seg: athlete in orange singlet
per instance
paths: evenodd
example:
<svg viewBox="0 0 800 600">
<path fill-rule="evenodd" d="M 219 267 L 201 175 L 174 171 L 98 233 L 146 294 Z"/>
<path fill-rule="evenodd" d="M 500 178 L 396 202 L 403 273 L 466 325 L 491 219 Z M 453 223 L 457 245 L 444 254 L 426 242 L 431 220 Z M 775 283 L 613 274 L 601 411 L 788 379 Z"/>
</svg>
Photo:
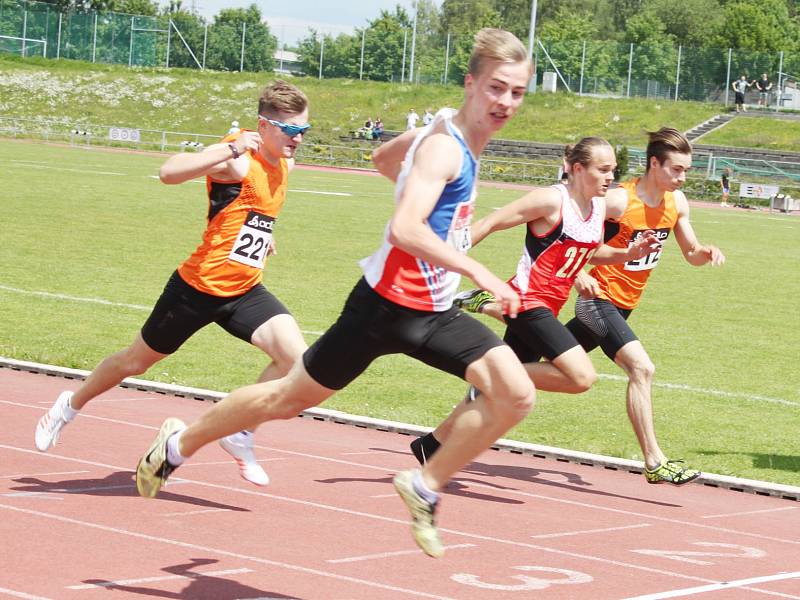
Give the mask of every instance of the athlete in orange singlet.
<svg viewBox="0 0 800 600">
<path fill-rule="evenodd" d="M 647 149 L 647 167 L 644 176 L 625 183 L 607 194 L 609 209 L 616 203 L 626 208 L 618 223 L 606 223 L 607 245 L 623 248 L 633 244 L 645 230 L 654 230 L 662 244 L 660 248 L 644 258 L 622 264 L 597 266 L 588 274 L 580 274 L 575 285 L 581 296 L 576 303 L 576 317 L 566 325 L 587 352 L 598 346 L 628 374 L 627 401 L 628 414 L 645 458 L 645 478 L 650 483 L 670 483 L 678 485 L 691 481 L 700 475 L 699 471 L 689 468 L 680 461 L 669 460 L 658 445 L 654 428 L 651 395 L 652 382 L 655 368 L 643 346 L 627 323 L 627 319 L 633 309 L 637 307 L 652 271 L 658 264 L 665 241 L 672 231 L 686 261 L 693 266 L 725 264 L 725 256 L 716 246 L 700 244 L 690 223 L 688 201 L 679 188 L 684 184 L 692 159 L 692 149 L 687 139 L 675 129 L 664 128 L 650 134 Z"/>
<path fill-rule="evenodd" d="M 293 85 L 277 80 L 265 88 L 259 100 L 256 130 L 241 130 L 198 153 L 182 153 L 170 157 L 160 169 L 160 180 L 168 184 L 177 184 L 199 177 L 206 177 L 208 203 L 207 226 L 201 243 L 195 251 L 172 275 L 145 324 L 130 346 L 105 358 L 76 390 L 62 392 L 51 409 L 38 421 L 34 441 L 38 450 L 45 452 L 56 443 L 60 432 L 90 400 L 120 383 L 127 377 L 140 374 L 175 351 L 199 329 L 214 322 L 233 335 L 262 349 L 273 360 L 258 377 L 261 382 L 284 376 L 307 347 L 296 321 L 282 303 L 261 284 L 265 258 L 273 251 L 272 231 L 285 199 L 288 175 L 294 164 L 294 155 L 308 127 L 308 101 L 303 92 Z M 235 458 L 245 479 L 258 485 L 268 484 L 268 477 L 254 458 L 251 432 L 243 431 L 220 440 L 221 446 Z"/>
</svg>

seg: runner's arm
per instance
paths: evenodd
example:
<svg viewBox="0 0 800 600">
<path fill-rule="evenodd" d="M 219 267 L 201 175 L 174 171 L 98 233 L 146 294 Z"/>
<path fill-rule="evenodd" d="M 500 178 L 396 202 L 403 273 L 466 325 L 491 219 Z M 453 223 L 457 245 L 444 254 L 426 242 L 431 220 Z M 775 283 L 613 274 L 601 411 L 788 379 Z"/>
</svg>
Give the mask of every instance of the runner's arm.
<svg viewBox="0 0 800 600">
<path fill-rule="evenodd" d="M 471 236 L 473 245 L 478 243 L 491 233 L 511 228 L 524 223 L 529 223 L 538 219 L 545 218 L 560 209 L 561 194 L 553 187 L 542 187 L 533 189 L 521 198 L 495 211 L 474 223 L 471 229 Z"/>
<path fill-rule="evenodd" d="M 394 182 L 396 182 L 402 167 L 403 160 L 414 139 L 419 131 L 418 129 L 413 129 L 405 132 L 378 147 L 372 154 L 372 159 L 376 168 L 380 173 Z"/>
<path fill-rule="evenodd" d="M 177 184 L 204 176 L 212 176 L 222 181 L 240 181 L 247 171 L 249 158 L 245 155 L 248 150 L 258 150 L 261 143 L 260 135 L 256 132 L 245 131 L 234 142 L 216 144 L 209 146 L 203 151 L 199 153 L 179 153 L 168 158 L 159 170 L 159 177 L 162 182 L 168 184 Z M 234 158 L 234 151 L 231 146 L 235 147 L 238 157 Z"/>
<path fill-rule="evenodd" d="M 721 266 L 725 261 L 725 257 L 718 247 L 711 245 L 703 245 L 698 240 L 689 219 L 689 206 L 685 196 L 681 191 L 674 192 L 679 216 L 674 229 L 676 240 L 687 262 L 694 266 L 702 266 L 710 262 L 712 266 Z"/>
<path fill-rule="evenodd" d="M 623 263 L 640 259 L 649 254 L 658 250 L 661 245 L 654 231 L 648 230 L 639 235 L 635 243 L 626 248 L 620 248 L 602 244 L 598 247 L 588 262 L 593 265 L 601 265 Z"/>
</svg>

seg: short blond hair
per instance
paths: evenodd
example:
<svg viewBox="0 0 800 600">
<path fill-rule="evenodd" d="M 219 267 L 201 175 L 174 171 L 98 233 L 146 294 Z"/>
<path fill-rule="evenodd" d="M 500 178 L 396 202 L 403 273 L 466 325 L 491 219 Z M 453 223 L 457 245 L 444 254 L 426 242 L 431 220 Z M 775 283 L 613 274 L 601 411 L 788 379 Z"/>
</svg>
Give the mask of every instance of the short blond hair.
<svg viewBox="0 0 800 600">
<path fill-rule="evenodd" d="M 530 75 L 533 71 L 533 66 L 527 50 L 520 40 L 513 34 L 504 30 L 493 28 L 483 28 L 475 34 L 474 43 L 468 66 L 468 73 L 477 77 L 486 61 L 495 61 L 503 63 L 527 63 Z"/>
<path fill-rule="evenodd" d="M 298 88 L 294 85 L 282 80 L 277 80 L 263 89 L 259 101 L 259 105 L 258 109 L 259 115 L 273 117 L 280 113 L 298 114 L 303 112 L 308 106 L 308 100 L 305 94 Z"/>
</svg>

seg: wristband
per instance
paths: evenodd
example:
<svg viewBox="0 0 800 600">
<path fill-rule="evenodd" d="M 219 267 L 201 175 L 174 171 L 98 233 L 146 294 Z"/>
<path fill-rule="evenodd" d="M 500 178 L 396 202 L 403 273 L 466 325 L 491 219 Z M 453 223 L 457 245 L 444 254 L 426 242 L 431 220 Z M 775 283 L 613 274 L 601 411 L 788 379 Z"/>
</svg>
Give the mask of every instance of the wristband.
<svg viewBox="0 0 800 600">
<path fill-rule="evenodd" d="M 228 146 L 232 153 L 233 157 L 233 159 L 235 159 L 239 158 L 240 154 L 236 147 L 234 143 L 229 143 Z"/>
</svg>

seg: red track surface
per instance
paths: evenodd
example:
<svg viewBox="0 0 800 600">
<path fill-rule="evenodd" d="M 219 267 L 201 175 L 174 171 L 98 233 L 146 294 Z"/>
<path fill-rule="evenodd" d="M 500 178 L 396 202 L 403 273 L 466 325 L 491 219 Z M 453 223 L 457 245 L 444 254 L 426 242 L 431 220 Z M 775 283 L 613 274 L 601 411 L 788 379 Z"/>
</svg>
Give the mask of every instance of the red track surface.
<svg viewBox="0 0 800 600">
<path fill-rule="evenodd" d="M 305 418 L 265 425 L 257 433 L 257 452 L 273 482 L 259 489 L 240 479 L 235 465 L 219 447 L 206 447 L 176 473 L 156 500 L 140 499 L 133 483 L 133 468 L 166 415 L 192 420 L 209 406 L 194 400 L 118 388 L 89 404 L 78 420 L 65 429 L 58 447 L 43 455 L 33 448 L 34 425 L 61 389 L 74 388 L 78 382 L 0 368 L 2 427 L 0 442 L 0 540 L 4 558 L 0 581 L 0 597 L 70 599 L 157 597 L 225 600 L 267 598 L 336 599 L 454 598 L 473 599 L 598 599 L 696 597 L 706 600 L 771 597 L 800 599 L 800 503 L 689 484 L 682 488 L 646 485 L 643 478 L 629 473 L 498 452 L 486 452 L 451 484 L 442 502 L 440 525 L 448 553 L 438 561 L 424 556 L 411 541 L 407 511 L 392 490 L 391 476 L 414 463 L 407 447 L 410 437 Z"/>
</svg>

